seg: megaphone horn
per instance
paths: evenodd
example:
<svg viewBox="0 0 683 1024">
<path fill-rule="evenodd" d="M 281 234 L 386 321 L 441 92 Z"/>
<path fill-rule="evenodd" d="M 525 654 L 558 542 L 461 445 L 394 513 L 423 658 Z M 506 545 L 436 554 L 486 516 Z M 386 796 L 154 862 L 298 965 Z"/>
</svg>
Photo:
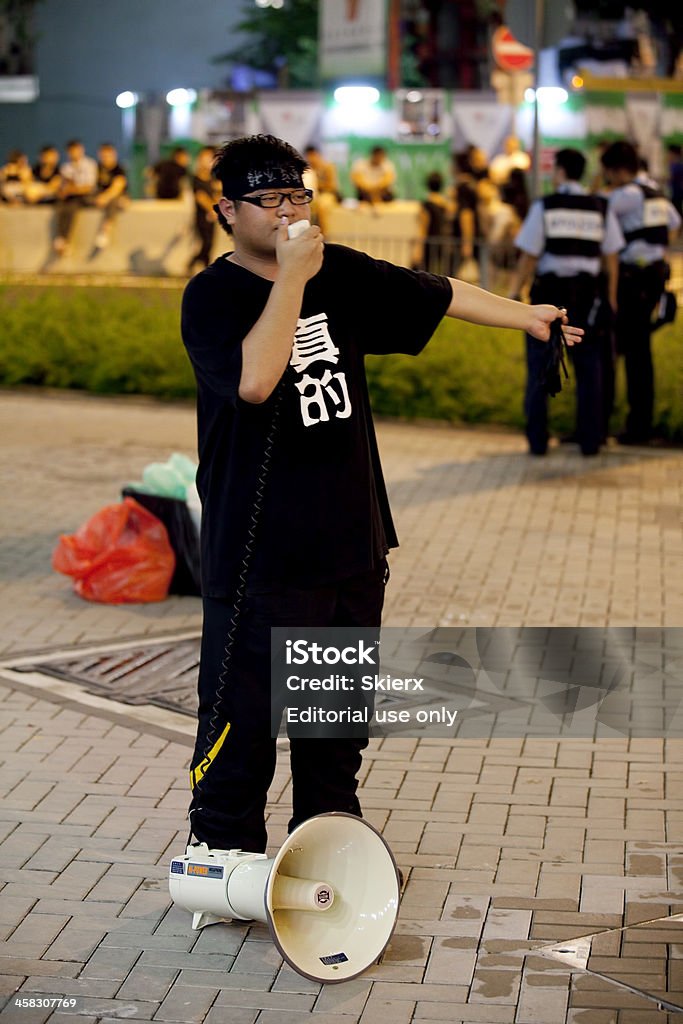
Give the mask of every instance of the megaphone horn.
<svg viewBox="0 0 683 1024">
<path fill-rule="evenodd" d="M 309 979 L 325 983 L 343 982 L 359 975 L 380 957 L 391 937 L 398 913 L 400 889 L 398 871 L 391 851 L 382 836 L 364 820 L 346 813 L 331 812 L 310 819 L 296 828 L 274 858 L 236 850 L 210 850 L 205 844 L 188 848 L 184 856 L 172 859 L 168 885 L 175 904 L 193 912 L 193 928 L 234 919 L 266 922 L 278 950 L 293 969 Z"/>
</svg>

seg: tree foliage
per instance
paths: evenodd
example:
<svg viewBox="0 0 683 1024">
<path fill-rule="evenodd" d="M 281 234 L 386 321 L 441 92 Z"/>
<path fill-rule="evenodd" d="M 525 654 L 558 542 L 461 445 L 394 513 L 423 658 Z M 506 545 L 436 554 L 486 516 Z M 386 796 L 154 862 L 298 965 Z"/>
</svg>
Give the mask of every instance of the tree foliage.
<svg viewBox="0 0 683 1024">
<path fill-rule="evenodd" d="M 261 8 L 254 5 L 253 0 L 245 0 L 242 20 L 235 26 L 235 30 L 245 37 L 238 47 L 213 59 L 218 63 L 229 62 L 247 65 L 257 70 L 270 72 L 277 76 L 279 86 L 295 88 L 315 88 L 319 83 L 317 61 L 318 16 L 319 0 L 286 0 L 283 8 Z"/>
</svg>

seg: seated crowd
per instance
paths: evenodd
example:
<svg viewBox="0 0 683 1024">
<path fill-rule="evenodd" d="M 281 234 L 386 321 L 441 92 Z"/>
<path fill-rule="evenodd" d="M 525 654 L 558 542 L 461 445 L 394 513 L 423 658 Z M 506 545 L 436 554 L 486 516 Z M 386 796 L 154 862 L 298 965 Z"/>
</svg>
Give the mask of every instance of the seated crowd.
<svg viewBox="0 0 683 1024">
<path fill-rule="evenodd" d="M 425 181 L 426 197 L 421 201 L 420 232 L 413 255 L 414 266 L 436 272 L 451 273 L 476 281 L 481 242 L 486 243 L 492 270 L 507 272 L 514 262 L 513 241 L 529 205 L 526 177 L 530 158 L 511 137 L 489 164 L 483 151 L 474 145 L 453 155 L 451 181 L 440 171 L 431 172 Z M 22 151 L 12 150 L 4 166 L 0 167 L 0 201 L 11 205 L 54 204 L 53 256 L 58 259 L 69 251 L 74 222 L 80 209 L 88 207 L 102 211 L 95 239 L 93 256 L 108 246 L 117 214 L 129 204 L 129 176 L 120 162 L 115 146 L 106 141 L 99 146 L 96 159 L 88 155 L 82 142 L 74 138 L 67 143 L 63 160 L 56 145 L 43 145 L 33 166 Z M 189 148 L 179 145 L 145 171 L 145 196 L 162 200 L 178 200 L 188 193 L 194 197 L 194 233 L 199 247 L 187 266 L 190 272 L 195 264 L 208 265 L 216 220 L 213 206 L 219 194 L 210 169 L 214 151 L 209 145 L 201 148 L 193 161 Z M 391 203 L 397 196 L 397 170 L 383 146 L 374 146 L 367 155 L 353 160 L 349 172 L 355 202 L 375 204 Z M 312 212 L 325 231 L 326 213 L 342 200 L 336 165 L 311 144 L 303 152 L 309 164 L 306 184 L 316 192 Z"/>
<path fill-rule="evenodd" d="M 44 145 L 32 167 L 26 153 L 16 149 L 9 152 L 7 161 L 0 169 L 0 202 L 10 206 L 51 204 L 55 209 L 53 252 L 55 258 L 66 255 L 69 250 L 74 223 L 79 210 L 88 207 L 101 210 L 102 215 L 95 238 L 92 256 L 110 245 L 112 230 L 117 214 L 129 205 L 129 182 L 127 172 L 120 162 L 116 147 L 108 141 L 99 145 L 96 159 L 88 155 L 81 140 L 73 139 L 65 145 L 65 159 L 61 159 L 59 149 L 53 144 Z M 211 173 L 214 148 L 206 145 L 198 151 L 192 169 L 190 152 L 184 147 L 178 145 L 167 159 L 160 160 L 146 171 L 146 195 L 161 200 L 178 200 L 187 192 L 193 194 L 195 211 L 194 231 L 200 246 L 187 265 L 189 273 L 197 262 L 205 267 L 209 263 L 216 217 L 213 206 L 218 196 L 217 185 Z"/>
</svg>

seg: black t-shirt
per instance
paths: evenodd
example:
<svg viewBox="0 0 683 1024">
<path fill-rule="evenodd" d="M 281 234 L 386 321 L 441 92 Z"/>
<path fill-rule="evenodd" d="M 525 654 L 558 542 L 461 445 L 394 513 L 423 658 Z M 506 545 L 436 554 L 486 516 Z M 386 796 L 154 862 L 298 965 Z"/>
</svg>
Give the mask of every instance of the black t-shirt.
<svg viewBox="0 0 683 1024">
<path fill-rule="evenodd" d="M 97 183 L 97 191 L 102 192 L 109 188 L 115 179 L 122 176 L 127 179 L 126 171 L 121 165 L 117 164 L 111 168 L 98 164 Z"/>
<path fill-rule="evenodd" d="M 33 175 L 36 180 L 42 183 L 48 184 L 60 175 L 59 164 L 51 165 L 36 163 L 33 168 Z"/>
<path fill-rule="evenodd" d="M 363 358 L 367 353 L 420 353 L 446 311 L 453 295 L 447 278 L 406 270 L 338 245 L 326 245 L 322 269 L 306 286 L 290 362 L 276 391 L 262 404 L 248 404 L 237 396 L 242 366 L 242 341 L 262 313 L 273 284 L 222 257 L 188 283 L 183 299 L 182 334 L 197 377 L 199 455 L 198 488 L 203 504 L 201 551 L 203 593 L 221 598 L 233 592 L 252 519 L 257 484 L 277 402 L 278 416 L 249 577 L 251 584 L 310 587 L 340 580 L 375 566 L 398 543 L 389 507 L 370 410 Z"/>
<path fill-rule="evenodd" d="M 460 182 L 456 187 L 456 213 L 453 224 L 454 235 L 458 238 L 462 238 L 462 232 L 460 218 L 460 214 L 465 210 L 471 211 L 474 215 L 475 221 L 475 225 L 474 229 L 475 235 L 479 236 L 478 212 L 477 195 L 475 190 L 472 185 L 467 182 Z"/>
<path fill-rule="evenodd" d="M 181 182 L 183 178 L 187 177 L 187 169 L 173 160 L 163 160 L 156 164 L 153 169 L 157 176 L 156 187 L 156 195 L 158 199 L 175 199 L 179 198 L 181 189 Z"/>
</svg>

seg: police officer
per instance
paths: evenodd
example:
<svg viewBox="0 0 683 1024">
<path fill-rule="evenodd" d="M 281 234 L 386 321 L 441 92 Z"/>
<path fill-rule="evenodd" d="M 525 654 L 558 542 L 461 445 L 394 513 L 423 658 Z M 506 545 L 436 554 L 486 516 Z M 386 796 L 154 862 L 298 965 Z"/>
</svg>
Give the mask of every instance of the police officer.
<svg viewBox="0 0 683 1024">
<path fill-rule="evenodd" d="M 620 264 L 616 329 L 617 351 L 625 357 L 628 411 L 625 431 L 617 437 L 621 444 L 647 444 L 651 438 L 654 396 L 653 368 L 651 350 L 651 314 L 663 291 L 669 272 L 665 257 L 671 234 L 676 232 L 681 222 L 681 218 L 670 201 L 659 191 L 638 178 L 639 162 L 635 148 L 627 142 L 615 142 L 604 151 L 601 160 L 606 179 L 612 189 L 608 197 L 609 209 L 618 219 L 626 243 L 620 254 Z"/>
<path fill-rule="evenodd" d="M 535 274 L 530 296 L 532 302 L 552 302 L 571 311 L 572 319 L 586 331 L 581 352 L 572 354 L 577 380 L 577 419 L 576 436 L 583 456 L 596 456 L 605 437 L 606 425 L 603 412 L 601 363 L 605 337 L 609 336 L 617 299 L 618 252 L 625 242 L 616 219 L 609 211 L 606 198 L 589 195 L 580 183 L 587 162 L 579 150 L 567 148 L 556 152 L 553 173 L 554 193 L 534 202 L 515 240 L 521 255 L 510 285 L 511 296 L 517 296 L 528 279 Z M 526 335 L 527 379 L 525 398 L 526 431 L 531 455 L 545 455 L 548 443 L 547 396 L 543 380 L 548 348 Z"/>
</svg>

